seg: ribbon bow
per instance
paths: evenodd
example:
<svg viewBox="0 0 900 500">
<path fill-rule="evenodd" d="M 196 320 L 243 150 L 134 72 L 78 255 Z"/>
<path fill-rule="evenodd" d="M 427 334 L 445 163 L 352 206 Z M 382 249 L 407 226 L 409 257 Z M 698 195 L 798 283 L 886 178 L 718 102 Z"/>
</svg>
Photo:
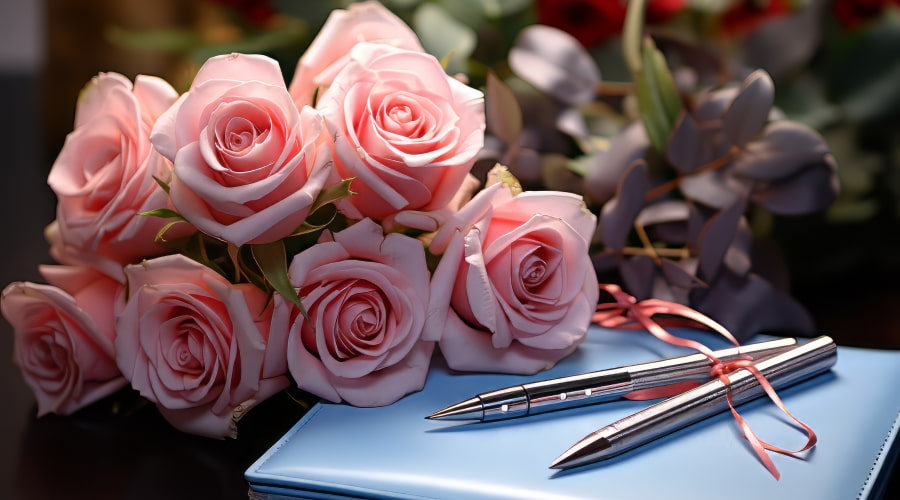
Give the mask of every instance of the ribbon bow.
<svg viewBox="0 0 900 500">
<path fill-rule="evenodd" d="M 818 442 L 815 432 L 789 412 L 766 377 L 756 367 L 750 357 L 728 361 L 719 360 L 710 348 L 699 342 L 670 334 L 653 316 L 663 315 L 667 317 L 663 323 L 675 326 L 702 326 L 718 333 L 739 348 L 739 343 L 729 331 L 707 316 L 686 306 L 658 299 L 650 299 L 639 301 L 614 284 L 601 284 L 600 288 L 613 297 L 614 301 L 599 304 L 592 318 L 593 322 L 603 327 L 616 328 L 645 329 L 659 339 L 668 343 L 694 349 L 708 357 L 712 363 L 710 375 L 722 381 L 726 386 L 726 398 L 731 412 L 751 447 L 767 469 L 778 480 L 780 474 L 765 450 L 791 455 L 798 454 L 813 447 Z M 738 413 L 733 403 L 727 374 L 739 369 L 746 369 L 752 373 L 773 403 L 805 430 L 808 438 L 805 446 L 796 450 L 787 450 L 770 444 L 758 438 L 744 418 Z M 630 399 L 641 400 L 671 396 L 697 386 L 698 382 L 683 382 L 658 388 L 636 391 L 624 396 Z"/>
</svg>

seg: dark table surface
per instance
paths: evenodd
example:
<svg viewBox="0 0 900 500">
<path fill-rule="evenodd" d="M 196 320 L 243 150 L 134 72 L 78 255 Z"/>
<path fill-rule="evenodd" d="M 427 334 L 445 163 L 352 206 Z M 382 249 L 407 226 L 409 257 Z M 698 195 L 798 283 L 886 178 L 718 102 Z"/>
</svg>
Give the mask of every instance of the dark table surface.
<svg viewBox="0 0 900 500">
<path fill-rule="evenodd" d="M 4 435 L 0 451 L 0 499 L 136 499 L 151 498 L 238 499 L 248 497 L 243 471 L 302 415 L 302 407 L 283 394 L 262 403 L 241 421 L 239 439 L 219 441 L 182 434 L 169 426 L 152 406 L 124 406 L 125 410 L 113 415 L 113 406 L 123 402 L 114 398 L 104 400 L 67 417 L 51 416 L 35 418 L 36 405 L 16 366 L 11 362 L 13 337 L 10 325 L 0 320 L 0 431 Z M 38 94 L 34 77 L 0 76 L 0 94 L 5 102 L 5 115 L 0 130 L 0 148 L 4 152 L 3 179 L 0 183 L 0 287 L 17 280 L 41 281 L 36 266 L 50 262 L 42 234 L 43 227 L 53 219 L 54 201 L 45 178 L 56 152 L 43 143 L 38 114 Z M 839 344 L 883 348 L 900 348 L 900 320 L 896 313 L 900 299 L 900 285 L 891 279 L 879 279 L 876 287 L 853 282 L 853 293 L 842 293 L 847 283 L 835 283 L 833 288 L 808 294 L 804 301 L 815 317 L 819 330 L 834 337 Z M 886 498 L 900 498 L 900 481 L 893 479 Z"/>
</svg>

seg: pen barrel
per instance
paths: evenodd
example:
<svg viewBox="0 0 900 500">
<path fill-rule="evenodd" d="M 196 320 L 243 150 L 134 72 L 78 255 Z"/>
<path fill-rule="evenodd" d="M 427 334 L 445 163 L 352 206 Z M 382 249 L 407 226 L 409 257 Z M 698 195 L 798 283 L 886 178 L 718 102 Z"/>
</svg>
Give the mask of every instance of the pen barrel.
<svg viewBox="0 0 900 500">
<path fill-rule="evenodd" d="M 658 403 L 595 432 L 588 438 L 604 441 L 602 456 L 594 459 L 606 458 L 629 450 L 704 419 L 729 409 L 726 394 L 729 390 L 735 406 L 765 395 L 765 391 L 753 373 L 743 368 L 728 374 L 728 385 L 720 380 L 715 380 Z M 774 388 L 782 388 L 812 377 L 829 369 L 836 363 L 837 347 L 829 337 L 820 337 L 789 351 L 754 364 Z"/>
<path fill-rule="evenodd" d="M 521 387 L 527 402 L 510 403 L 509 393 L 498 394 L 499 398 L 492 397 L 488 400 L 501 400 L 507 405 L 502 413 L 497 406 L 492 404 L 494 412 L 486 407 L 485 420 L 522 416 L 523 403 L 526 415 L 531 415 L 582 406 L 619 399 L 632 391 L 663 386 L 668 381 L 709 381 L 711 361 L 705 354 L 697 353 L 688 355 L 591 372 L 524 384 Z M 718 350 L 713 353 L 721 360 L 730 360 L 745 357 L 771 356 L 795 347 L 796 339 L 784 338 L 749 345 Z"/>
<path fill-rule="evenodd" d="M 571 408 L 617 399 L 624 394 L 634 390 L 631 375 L 627 368 L 617 368 L 596 372 L 586 373 L 526 384 L 522 386 L 527 395 L 528 403 L 528 414 L 530 415 Z"/>
</svg>

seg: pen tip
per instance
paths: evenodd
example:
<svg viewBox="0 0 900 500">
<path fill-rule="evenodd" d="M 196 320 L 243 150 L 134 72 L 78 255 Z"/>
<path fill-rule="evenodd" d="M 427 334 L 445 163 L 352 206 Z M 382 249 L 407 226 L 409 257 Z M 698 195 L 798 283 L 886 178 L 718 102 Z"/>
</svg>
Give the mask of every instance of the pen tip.
<svg viewBox="0 0 900 500">
<path fill-rule="evenodd" d="M 612 445 L 608 439 L 604 437 L 597 437 L 593 435 L 580 441 L 571 447 L 558 457 L 550 464 L 549 468 L 562 470 L 568 469 L 604 459 L 613 454 L 611 450 Z"/>
<path fill-rule="evenodd" d="M 479 420 L 483 419 L 484 414 L 482 405 L 480 399 L 476 398 L 470 398 L 470 399 L 460 402 L 437 411 L 425 417 L 426 419 L 439 420 Z"/>
</svg>

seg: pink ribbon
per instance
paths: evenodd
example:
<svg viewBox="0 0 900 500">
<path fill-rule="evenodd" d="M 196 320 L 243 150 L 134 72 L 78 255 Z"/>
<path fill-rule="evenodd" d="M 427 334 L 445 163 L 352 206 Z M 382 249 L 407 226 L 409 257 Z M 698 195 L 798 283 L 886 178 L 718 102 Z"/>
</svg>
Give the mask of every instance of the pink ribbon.
<svg viewBox="0 0 900 500">
<path fill-rule="evenodd" d="M 792 455 L 811 449 L 817 443 L 817 436 L 813 430 L 790 413 L 767 379 L 755 366 L 750 357 L 728 361 L 719 360 L 710 348 L 699 342 L 670 334 L 660 323 L 676 326 L 701 326 L 719 333 L 736 346 L 741 346 L 731 333 L 712 319 L 686 306 L 657 299 L 649 299 L 641 301 L 621 290 L 620 286 L 602 283 L 599 287 L 613 297 L 614 302 L 600 303 L 591 319 L 598 325 L 611 328 L 645 329 L 659 339 L 671 344 L 692 348 L 708 357 L 712 363 L 710 375 L 719 379 L 726 385 L 726 397 L 731 412 L 751 447 L 767 469 L 778 480 L 780 474 L 765 450 Z M 808 438 L 805 446 L 796 450 L 787 450 L 770 444 L 758 438 L 744 418 L 738 413 L 733 403 L 727 374 L 739 369 L 746 369 L 752 373 L 773 403 L 805 430 Z M 640 400 L 672 396 L 697 386 L 698 382 L 682 382 L 652 389 L 634 391 L 625 396 L 629 399 Z M 660 315 L 667 316 L 661 323 L 652 318 Z"/>
</svg>

